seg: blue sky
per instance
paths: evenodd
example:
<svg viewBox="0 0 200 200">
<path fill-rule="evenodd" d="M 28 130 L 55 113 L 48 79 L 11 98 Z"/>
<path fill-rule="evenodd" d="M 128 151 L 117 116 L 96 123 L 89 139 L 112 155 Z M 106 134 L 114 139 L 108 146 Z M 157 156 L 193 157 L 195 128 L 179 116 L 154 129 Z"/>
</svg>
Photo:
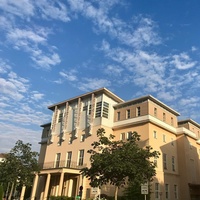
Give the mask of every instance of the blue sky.
<svg viewBox="0 0 200 200">
<path fill-rule="evenodd" d="M 52 104 L 73 97 L 98 88 L 105 87 L 109 89 L 124 100 L 128 100 L 145 95 L 150 94 L 182 114 L 180 119 L 190 118 L 199 123 L 200 119 L 199 111 L 200 107 L 200 38 L 200 0 L 183 0 L 179 1 L 171 0 L 162 1 L 158 0 L 64 0 L 0 0 L 0 152 L 8 152 L 19 139 L 32 144 L 33 150 L 39 151 L 39 143 L 41 136 L 41 130 L 40 125 L 51 121 L 51 112 L 46 107 Z"/>
</svg>

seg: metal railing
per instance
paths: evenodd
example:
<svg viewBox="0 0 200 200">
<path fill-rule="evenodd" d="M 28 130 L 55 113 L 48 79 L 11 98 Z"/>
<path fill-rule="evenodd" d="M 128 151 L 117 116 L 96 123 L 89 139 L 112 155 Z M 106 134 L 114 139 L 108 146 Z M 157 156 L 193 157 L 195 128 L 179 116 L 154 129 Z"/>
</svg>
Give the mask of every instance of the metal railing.
<svg viewBox="0 0 200 200">
<path fill-rule="evenodd" d="M 87 164 L 78 165 L 77 162 L 64 161 L 63 159 L 63 161 L 55 162 L 51 162 L 39 163 L 41 169 L 57 169 L 62 168 L 77 169 L 81 169 L 87 166 L 85 165 Z"/>
</svg>

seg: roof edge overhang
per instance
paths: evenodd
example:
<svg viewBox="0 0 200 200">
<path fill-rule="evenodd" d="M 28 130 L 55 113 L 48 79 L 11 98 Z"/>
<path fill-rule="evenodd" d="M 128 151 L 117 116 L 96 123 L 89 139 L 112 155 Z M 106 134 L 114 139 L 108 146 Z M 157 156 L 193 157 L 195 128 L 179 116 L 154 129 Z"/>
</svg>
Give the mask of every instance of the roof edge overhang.
<svg viewBox="0 0 200 200">
<path fill-rule="evenodd" d="M 84 94 L 71 98 L 67 100 L 62 101 L 49 106 L 48 105 L 48 109 L 53 110 L 54 110 L 55 106 L 61 106 L 65 104 L 67 103 L 65 102 L 71 102 L 75 101 L 79 98 L 86 98 L 93 94 L 105 94 L 107 95 L 114 100 L 119 103 L 124 102 L 124 100 L 119 97 L 106 88 L 103 87 L 103 88 L 98 89 Z"/>
</svg>

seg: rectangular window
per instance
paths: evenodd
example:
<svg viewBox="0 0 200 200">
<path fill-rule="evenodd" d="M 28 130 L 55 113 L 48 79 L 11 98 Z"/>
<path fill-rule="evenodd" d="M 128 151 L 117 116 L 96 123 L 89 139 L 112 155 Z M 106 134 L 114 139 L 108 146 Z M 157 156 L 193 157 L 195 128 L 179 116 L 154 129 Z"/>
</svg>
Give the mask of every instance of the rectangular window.
<svg viewBox="0 0 200 200">
<path fill-rule="evenodd" d="M 155 183 L 155 199 L 159 199 L 159 183 Z"/>
<path fill-rule="evenodd" d="M 169 185 L 167 184 L 165 184 L 165 198 L 168 199 L 169 199 Z"/>
<path fill-rule="evenodd" d="M 171 117 L 171 123 L 172 127 L 174 123 L 173 121 L 173 117 Z"/>
<path fill-rule="evenodd" d="M 72 137 L 69 137 L 69 141 L 68 144 L 72 144 Z"/>
<path fill-rule="evenodd" d="M 125 133 L 121 133 L 120 136 L 120 140 L 124 140 L 123 141 L 127 138 L 125 138 Z"/>
<path fill-rule="evenodd" d="M 82 142 L 86 141 L 85 140 L 85 134 L 82 134 L 80 140 Z"/>
<path fill-rule="evenodd" d="M 174 185 L 174 198 L 177 199 L 178 199 L 178 189 L 177 185 Z"/>
<path fill-rule="evenodd" d="M 84 155 L 84 150 L 79 150 L 79 155 L 78 162 L 78 166 L 82 166 L 83 165 Z"/>
<path fill-rule="evenodd" d="M 157 108 L 154 108 L 154 116 L 157 117 Z"/>
<path fill-rule="evenodd" d="M 132 132 L 131 131 L 127 133 L 127 139 L 130 140 L 132 136 Z"/>
<path fill-rule="evenodd" d="M 142 108 L 138 107 L 136 109 L 136 116 L 140 116 L 141 114 L 141 109 Z"/>
<path fill-rule="evenodd" d="M 97 102 L 96 105 L 96 109 L 95 118 L 101 117 L 102 103 L 103 102 Z"/>
<path fill-rule="evenodd" d="M 172 137 L 171 140 L 171 145 L 174 146 L 174 141 Z"/>
<path fill-rule="evenodd" d="M 130 117 L 130 109 L 126 110 L 126 118 L 129 119 Z"/>
<path fill-rule="evenodd" d="M 157 157 L 154 157 L 154 163 L 155 167 L 158 167 L 157 161 Z"/>
<path fill-rule="evenodd" d="M 61 123 L 63 119 L 63 112 L 61 111 L 58 118 L 58 123 Z"/>
<path fill-rule="evenodd" d="M 103 116 L 104 118 L 108 118 L 109 110 L 109 103 L 105 102 L 103 102 Z"/>
<path fill-rule="evenodd" d="M 60 161 L 61 153 L 57 153 L 56 155 L 55 164 L 55 168 L 59 168 L 60 164 Z"/>
<path fill-rule="evenodd" d="M 166 119 L 166 115 L 167 114 L 163 113 L 163 120 L 165 123 Z"/>
<path fill-rule="evenodd" d="M 175 171 L 175 158 L 176 157 L 172 156 L 172 171 Z"/>
<path fill-rule="evenodd" d="M 156 140 L 157 138 L 157 132 L 155 130 L 153 133 L 153 136 Z"/>
<path fill-rule="evenodd" d="M 83 111 L 87 111 L 88 107 L 86 104 L 84 107 L 83 105 Z"/>
<path fill-rule="evenodd" d="M 117 121 L 121 120 L 120 119 L 120 112 L 117 112 Z"/>
<path fill-rule="evenodd" d="M 73 151 L 69 151 L 67 154 L 67 158 L 66 167 L 70 168 L 71 164 L 72 152 Z"/>
<path fill-rule="evenodd" d="M 91 107 L 93 106 L 89 105 L 89 116 L 91 113 Z"/>
<path fill-rule="evenodd" d="M 167 143 L 166 142 L 166 135 L 163 134 L 163 142 Z"/>
<path fill-rule="evenodd" d="M 167 156 L 164 152 L 163 157 L 163 168 L 166 169 L 167 169 Z"/>
</svg>

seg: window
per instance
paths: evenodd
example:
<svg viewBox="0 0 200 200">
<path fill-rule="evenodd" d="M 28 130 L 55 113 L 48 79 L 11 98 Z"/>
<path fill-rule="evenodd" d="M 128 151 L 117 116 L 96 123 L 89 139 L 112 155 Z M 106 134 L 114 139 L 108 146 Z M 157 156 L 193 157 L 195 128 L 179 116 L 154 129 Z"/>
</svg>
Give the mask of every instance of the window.
<svg viewBox="0 0 200 200">
<path fill-rule="evenodd" d="M 97 102 L 96 105 L 96 111 L 95 118 L 101 117 L 101 116 L 102 102 Z"/>
<path fill-rule="evenodd" d="M 63 112 L 61 111 L 58 118 L 58 123 L 61 123 L 63 119 Z"/>
<path fill-rule="evenodd" d="M 60 165 L 60 161 L 61 153 L 57 153 L 56 155 L 55 164 L 55 168 L 58 168 Z"/>
<path fill-rule="evenodd" d="M 91 114 L 91 105 L 89 105 L 89 114 Z"/>
<path fill-rule="evenodd" d="M 132 132 L 131 131 L 127 133 L 127 139 L 130 140 L 132 136 Z"/>
<path fill-rule="evenodd" d="M 159 199 L 159 183 L 155 183 L 155 199 Z"/>
<path fill-rule="evenodd" d="M 120 136 L 120 140 L 124 140 L 123 141 L 127 138 L 125 138 L 125 133 L 121 133 Z"/>
<path fill-rule="evenodd" d="M 109 103 L 105 102 L 103 102 L 103 116 L 104 118 L 108 118 L 109 108 Z"/>
<path fill-rule="evenodd" d="M 165 198 L 168 199 L 169 199 L 169 185 L 167 184 L 165 184 Z"/>
<path fill-rule="evenodd" d="M 174 185 L 174 198 L 177 199 L 178 199 L 178 189 L 177 185 Z"/>
<path fill-rule="evenodd" d="M 165 123 L 166 119 L 166 115 L 167 114 L 163 113 L 163 120 Z"/>
<path fill-rule="evenodd" d="M 173 121 L 173 117 L 171 117 L 171 123 L 172 127 L 174 123 Z"/>
<path fill-rule="evenodd" d="M 166 169 L 167 169 L 167 156 L 164 152 L 163 157 L 163 168 Z"/>
<path fill-rule="evenodd" d="M 69 141 L 68 144 L 72 144 L 72 137 L 69 137 Z"/>
<path fill-rule="evenodd" d="M 67 158 L 66 167 L 70 168 L 71 164 L 72 152 L 73 151 L 69 151 L 67 154 Z"/>
<path fill-rule="evenodd" d="M 154 157 L 154 163 L 155 167 L 158 167 L 157 161 L 157 157 Z"/>
<path fill-rule="evenodd" d="M 174 146 L 174 141 L 172 137 L 171 140 L 171 145 Z"/>
<path fill-rule="evenodd" d="M 155 130 L 153 133 L 153 136 L 156 140 L 157 138 L 157 132 Z"/>
<path fill-rule="evenodd" d="M 130 109 L 126 110 L 126 118 L 129 119 L 130 117 Z"/>
<path fill-rule="evenodd" d="M 176 157 L 172 156 L 172 171 L 175 171 L 175 158 Z"/>
<path fill-rule="evenodd" d="M 120 112 L 117 112 L 117 119 L 119 122 L 120 118 Z"/>
<path fill-rule="evenodd" d="M 166 142 L 166 135 L 163 134 L 163 142 L 167 143 Z"/>
<path fill-rule="evenodd" d="M 142 108 L 138 107 L 136 109 L 136 116 L 140 116 L 141 114 L 141 109 Z"/>
<path fill-rule="evenodd" d="M 87 111 L 88 107 L 86 104 L 84 107 L 83 105 L 83 111 Z"/>
<path fill-rule="evenodd" d="M 157 108 L 154 108 L 154 116 L 157 117 Z"/>
<path fill-rule="evenodd" d="M 83 164 L 84 154 L 84 150 L 79 150 L 79 155 L 78 162 L 78 166 L 82 166 Z"/>
<path fill-rule="evenodd" d="M 85 134 L 82 134 L 80 140 L 82 142 L 86 141 L 85 140 Z"/>
</svg>

